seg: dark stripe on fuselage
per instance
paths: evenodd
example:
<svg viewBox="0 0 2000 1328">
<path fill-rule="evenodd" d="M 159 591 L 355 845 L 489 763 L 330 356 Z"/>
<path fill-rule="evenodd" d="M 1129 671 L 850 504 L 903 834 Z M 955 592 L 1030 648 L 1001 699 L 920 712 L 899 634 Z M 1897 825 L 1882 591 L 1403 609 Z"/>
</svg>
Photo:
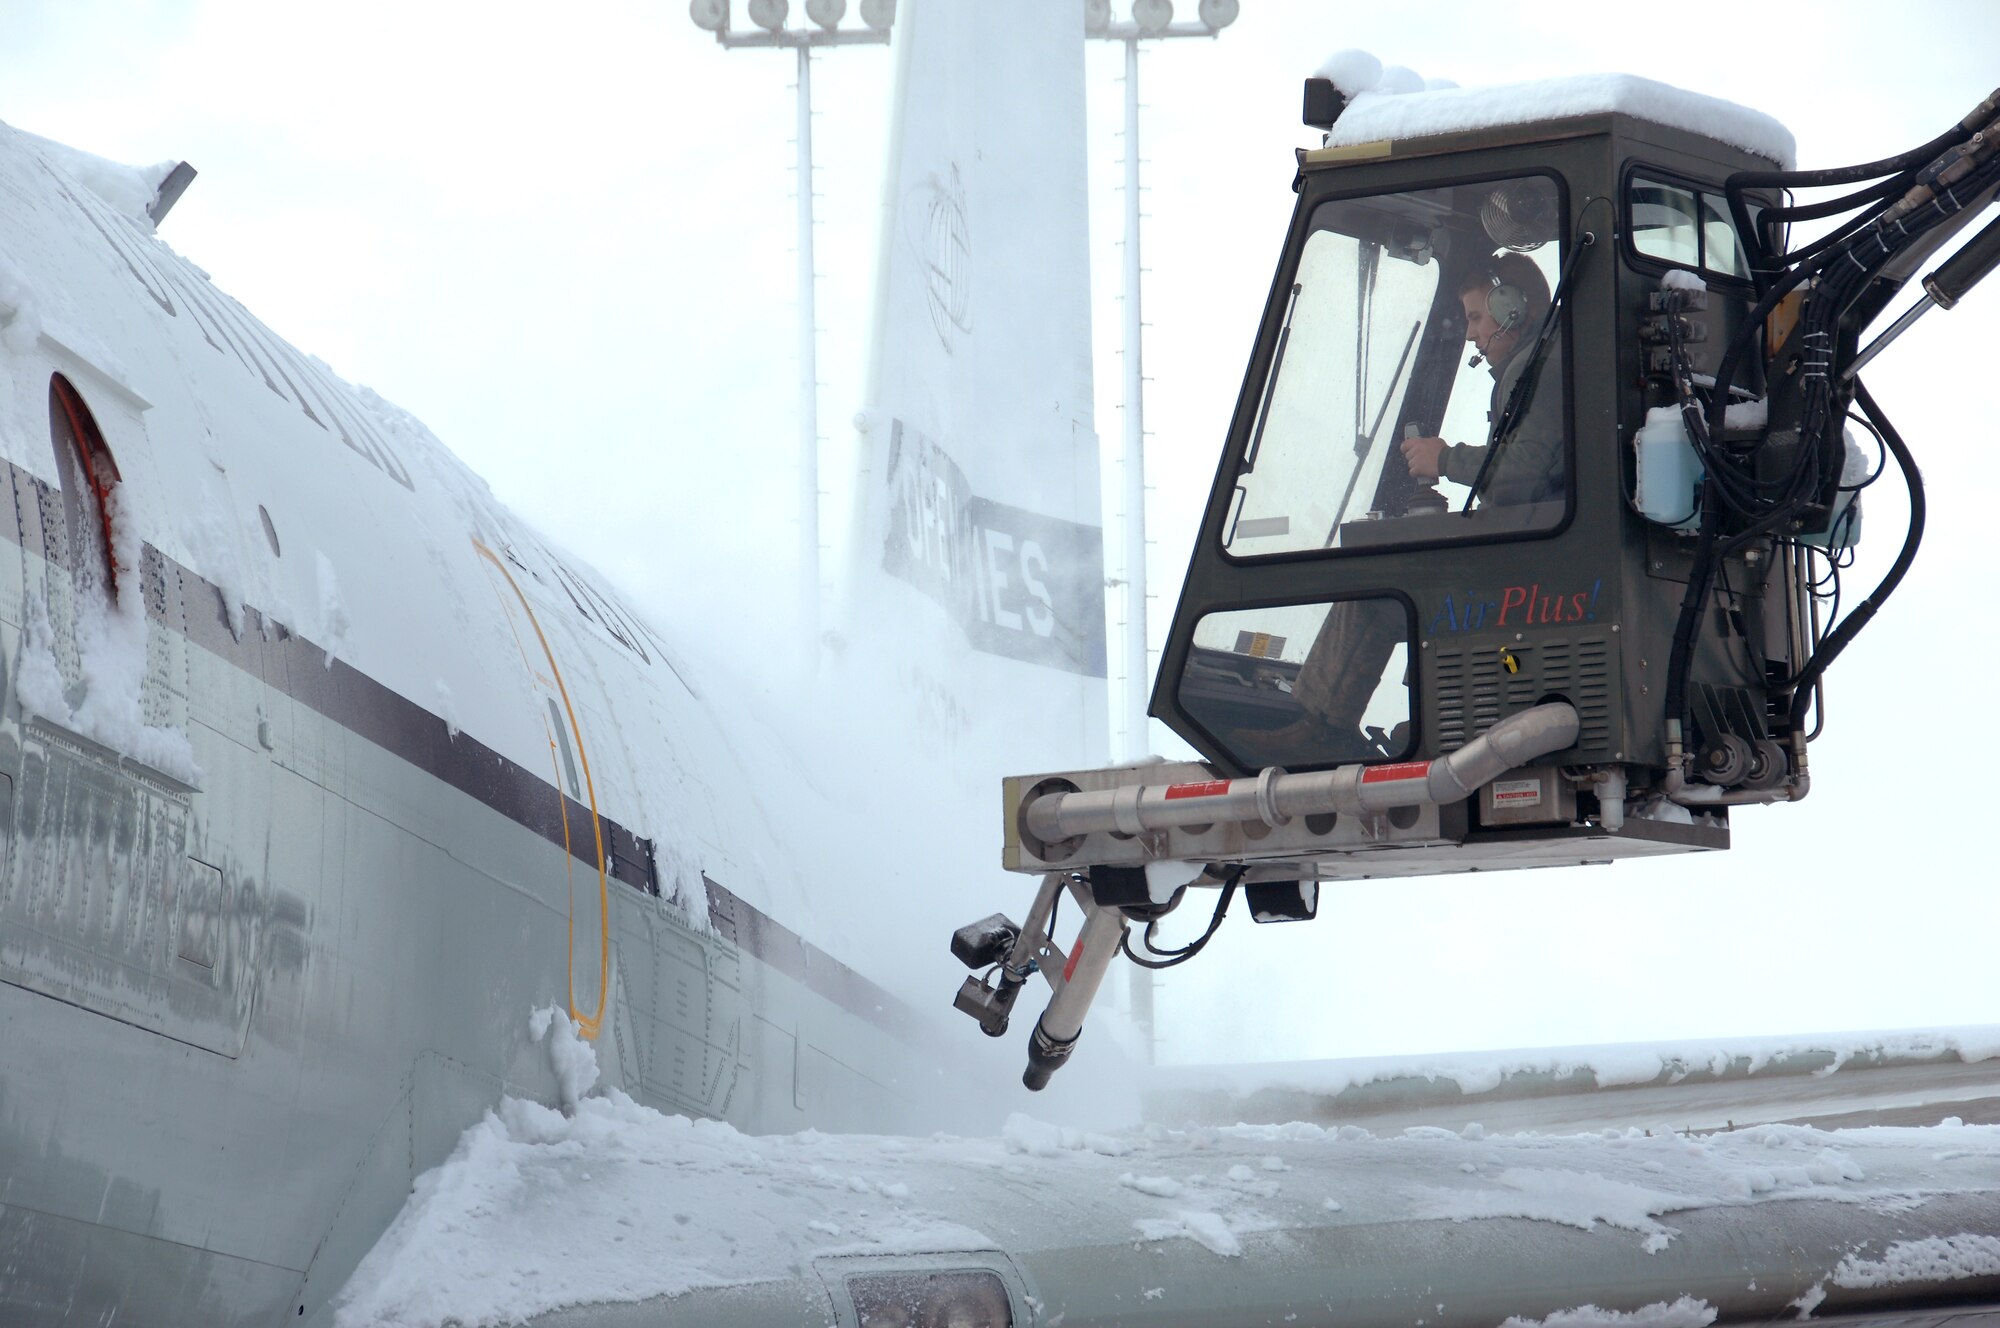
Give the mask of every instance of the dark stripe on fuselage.
<svg viewBox="0 0 2000 1328">
<path fill-rule="evenodd" d="M 241 638 L 230 630 L 222 590 L 147 544 L 142 552 L 142 591 L 149 618 L 185 635 L 191 643 L 544 838 L 594 869 L 597 847 L 590 810 L 552 784 L 436 716 L 288 628 L 246 605 Z M 742 950 L 860 1017 L 891 1032 L 912 1036 L 924 1021 L 905 1003 L 705 876 L 711 928 Z M 48 557 L 53 536 L 58 556 L 65 536 L 59 491 L 12 463 L 7 463 L 16 521 L 0 521 L 0 537 Z M 637 891 L 659 894 L 652 844 L 600 813 L 607 873 Z"/>
<path fill-rule="evenodd" d="M 916 1039 L 925 1032 L 927 1022 L 913 1009 L 859 973 L 820 950 L 704 875 L 711 925 L 718 934 L 833 1003 L 905 1038 Z"/>
</svg>

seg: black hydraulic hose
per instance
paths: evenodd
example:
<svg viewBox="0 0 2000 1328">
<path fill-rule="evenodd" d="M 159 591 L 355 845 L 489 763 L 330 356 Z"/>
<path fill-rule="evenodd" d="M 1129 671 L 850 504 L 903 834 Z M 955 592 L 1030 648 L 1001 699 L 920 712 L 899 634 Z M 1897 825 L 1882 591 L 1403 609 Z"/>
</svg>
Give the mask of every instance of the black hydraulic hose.
<svg viewBox="0 0 2000 1328">
<path fill-rule="evenodd" d="M 1702 448 L 1704 473 L 1698 542 L 1670 648 L 1666 683 L 1675 733 L 1687 733 L 1690 703 L 1688 679 L 1696 636 L 1716 577 L 1724 561 L 1736 551 L 1765 537 L 1786 523 L 1819 481 L 1815 452 L 1802 451 L 1802 464 L 1776 481 L 1762 482 L 1732 475 L 1721 448 Z M 1727 506 L 1728 513 L 1749 523 L 1726 541 L 1719 537 Z M 1722 426 L 1719 404 L 1727 399 L 1719 393 L 1711 407 L 1714 430 Z M 1784 297 L 1785 285 L 1767 295 L 1766 305 Z M 1803 321 L 1795 336 L 1808 337 L 1813 330 Z"/>
<path fill-rule="evenodd" d="M 1698 543 L 1670 649 L 1667 676 L 1670 716 L 1686 732 L 1688 713 L 1687 675 L 1691 664 L 1694 640 L 1717 571 L 1728 557 L 1742 547 L 1764 538 L 1792 515 L 1788 507 L 1780 507 L 1717 547 L 1716 526 L 1720 519 L 1710 515 L 1720 506 L 1716 498 L 1718 487 L 1712 467 L 1705 476 L 1701 501 L 1702 521 Z"/>
<path fill-rule="evenodd" d="M 1239 866 L 1233 870 L 1224 886 L 1206 930 L 1195 940 L 1183 946 L 1165 950 L 1155 950 L 1150 939 L 1158 923 L 1157 919 L 1147 924 L 1143 943 L 1149 953 L 1159 957 L 1152 959 L 1142 957 L 1131 949 L 1129 931 L 1120 938 L 1120 950 L 1135 964 L 1143 968 L 1156 971 L 1174 967 L 1195 957 L 1205 946 L 1219 928 L 1235 895 L 1247 867 Z"/>
<path fill-rule="evenodd" d="M 1730 553 L 1785 526 L 1820 486 L 1820 446 L 1832 405 L 1831 356 L 1839 317 L 1898 252 L 1965 207 L 1960 198 L 1977 199 L 2000 178 L 2000 154 L 1977 166 L 1953 149 L 1986 121 L 2000 101 L 2000 89 L 1945 135 L 1899 157 L 1835 173 L 1737 173 L 1725 185 L 1739 226 L 1748 226 L 1741 189 L 1760 185 L 1838 183 L 1927 164 L 1923 202 L 1906 191 L 1903 200 L 1861 212 L 1804 252 L 1752 267 L 1762 296 L 1721 358 L 1708 411 L 1709 433 L 1719 436 L 1737 369 L 1767 315 L 1810 275 L 1825 278 L 1809 294 L 1791 339 L 1806 349 L 1806 378 L 1797 460 L 1776 482 L 1721 473 L 1724 450 L 1705 448 L 1700 537 L 1670 648 L 1667 678 L 1670 732 L 1678 743 L 1686 731 L 1690 701 L 1688 681 L 1694 645 L 1720 563 Z M 1876 404 L 1856 382 L 1858 398 L 1903 471 L 1912 495 L 1911 529 L 1897 561 L 1874 592 L 1823 639 L 1797 678 L 1788 724 L 1798 732 L 1826 667 L 1868 622 L 1907 572 L 1921 537 L 1924 510 L 1920 475 L 1911 456 Z M 1718 548 L 1725 496 L 1747 524 Z M 1973 281 L 1990 265 L 1981 233 L 1963 267 Z"/>
<path fill-rule="evenodd" d="M 1686 733 L 1689 705 L 1687 674 L 1691 659 L 1694 636 L 1712 581 L 1714 567 L 1713 552 L 1719 520 L 1719 486 L 1710 467 L 1704 477 L 1698 542 L 1670 648 L 1666 685 L 1668 716 L 1679 733 Z"/>
<path fill-rule="evenodd" d="M 1746 350 L 1752 345 L 1764 320 L 1789 293 L 1816 270 L 1817 264 L 1809 264 L 1792 270 L 1768 290 L 1744 319 L 1737 334 L 1731 341 L 1716 372 L 1709 412 L 1709 429 L 1712 437 L 1719 435 L 1723 427 L 1723 413 L 1729 401 L 1736 371 Z"/>
<path fill-rule="evenodd" d="M 1764 242 L 1761 231 L 1752 225 L 1744 195 L 1737 191 L 1727 196 L 1737 231 L 1753 249 L 1753 274 L 1761 277 L 1813 255 L 1846 238 L 1884 210 L 1876 207 L 1859 213 L 1813 241 L 1783 254 L 1783 265 L 1769 262 L 1776 256 Z M 1836 215 L 1876 203 L 1885 204 L 1906 190 L 1915 181 L 1915 172 L 1905 171 L 1862 190 L 1815 204 L 1766 209 L 1759 217 L 1760 223 L 1808 221 Z"/>
<path fill-rule="evenodd" d="M 1760 296 L 1767 290 L 1773 272 L 1782 269 L 1782 264 L 1773 261 L 1775 256 L 1771 245 L 1764 240 L 1761 227 L 1753 226 L 1743 192 L 1725 190 L 1725 196 L 1738 237 L 1748 251 L 1749 265 L 1754 288 Z"/>
<path fill-rule="evenodd" d="M 1796 264 L 1766 290 L 1732 339 L 1715 374 L 1715 394 L 1710 407 L 1710 432 L 1720 432 L 1723 411 L 1744 353 L 1751 347 L 1765 318 L 1788 293 L 1806 278 L 1819 272 L 1846 250 L 1841 247 L 1881 214 L 1879 210 L 1861 214 L 1799 252 L 1783 256 L 1787 264 Z M 1908 226 L 1909 217 L 1895 227 L 1899 237 L 1893 244 L 1886 232 L 1873 237 L 1882 252 L 1875 257 L 1869 275 L 1899 249 L 1940 220 L 1962 209 L 1953 206 L 1947 213 L 1934 199 L 1924 224 L 1914 229 Z M 1995 182 L 2000 155 L 1990 159 L 1970 180 L 1959 182 L 1967 197 L 1975 197 Z M 1767 274 L 1759 273 L 1760 285 Z"/>
<path fill-rule="evenodd" d="M 1974 148 L 1971 156 L 1949 151 L 1924 176 L 1936 178 L 1920 192 L 1929 200 L 1913 208 L 1905 201 L 1835 253 L 1849 261 L 1827 263 L 1822 269 L 1822 280 L 1808 299 L 1799 335 L 1806 350 L 1803 414 L 1800 424 L 1801 443 L 1817 440 L 1837 423 L 1832 417 L 1841 413 L 1830 360 L 1819 362 L 1815 354 L 1831 350 L 1839 318 L 1872 280 L 1906 248 L 1942 225 L 1958 226 L 1972 218 L 1963 199 L 1978 200 L 2000 181 L 2000 153 L 1989 152 L 1982 162 Z M 2000 258 L 1985 251 L 1997 244 L 1984 231 L 1944 265 L 1975 280 L 1981 259 Z M 1962 176 L 1946 186 L 1955 173 Z"/>
<path fill-rule="evenodd" d="M 1764 321 L 1783 299 L 1808 278 L 1816 275 L 1837 256 L 1840 247 L 1880 216 L 1883 208 L 1860 214 L 1798 251 L 1783 256 L 1790 270 L 1766 289 L 1729 344 L 1716 373 L 1716 395 L 1711 404 L 1711 431 L 1718 431 L 1721 426 L 1721 416 L 1744 353 L 1752 347 Z"/>
<path fill-rule="evenodd" d="M 1796 265 L 1801 262 L 1818 256 L 1834 246 L 1847 240 L 1879 217 L 1886 207 L 1882 207 L 1858 213 L 1822 235 L 1792 251 L 1788 251 L 1784 256 L 1787 265 Z"/>
<path fill-rule="evenodd" d="M 1764 523 L 1753 522 L 1751 534 L 1738 536 L 1718 551 L 1716 547 L 1725 508 L 1725 473 L 1719 441 L 1724 405 L 1711 404 L 1712 415 L 1690 421 L 1688 429 L 1703 464 L 1702 492 L 1696 508 L 1700 513 L 1698 541 L 1670 647 L 1666 682 L 1672 733 L 1686 734 L 1690 699 L 1687 679 L 1699 624 L 1722 559 L 1761 529 Z M 1685 392 L 1685 349 L 1676 333 L 1670 341 L 1675 355 L 1677 389 L 1683 393 L 1683 412 L 1693 411 L 1695 403 Z M 1754 519 L 1756 492 L 1744 494 L 1727 493 L 1727 508 L 1735 515 Z M 1782 287 L 1769 293 L 1752 317 L 1752 327 L 1800 276 L 1796 274 Z M 1712 403 L 1727 403 L 1729 389 L 1719 376 Z M 1679 309 L 1668 306 L 1670 335 Z M 1733 362 L 1725 359 L 1724 371 L 1733 373 Z"/>
<path fill-rule="evenodd" d="M 1887 199 L 1901 192 L 1913 178 L 1911 171 L 1903 171 L 1867 188 L 1835 198 L 1815 203 L 1765 209 L 1764 218 L 1791 221 L 1808 221 L 1839 214 L 1870 203 Z"/>
<path fill-rule="evenodd" d="M 1856 397 L 1868 419 L 1877 428 L 1906 479 L 1910 497 L 1910 520 L 1904 543 L 1893 564 L 1870 595 L 1845 616 L 1823 640 L 1797 676 L 1788 725 L 1794 732 L 1801 726 L 1815 689 L 1825 669 L 1867 624 L 1900 583 L 1913 561 L 1925 527 L 1926 503 L 1921 474 L 1906 444 L 1858 378 L 1855 382 Z"/>
<path fill-rule="evenodd" d="M 1943 152 L 1969 138 L 2000 105 L 2000 89 L 1959 122 L 1923 145 L 1892 157 L 1846 167 L 1804 171 L 1743 171 L 1732 173 L 1724 182 L 1725 191 L 1764 187 L 1820 187 L 1860 183 L 1922 166 Z"/>
<path fill-rule="evenodd" d="M 1916 179 L 1914 171 L 1905 171 L 1863 190 L 1816 204 L 1766 209 L 1759 218 L 1759 223 L 1808 221 L 1865 208 L 1811 242 L 1783 254 L 1781 263 L 1771 262 L 1776 257 L 1764 241 L 1760 227 L 1753 227 L 1742 192 L 1727 195 L 1735 226 L 1751 250 L 1753 278 L 1761 295 L 1773 273 L 1821 252 L 1851 236 L 1860 227 L 1879 216 L 1892 199 L 1904 192 Z"/>
<path fill-rule="evenodd" d="M 1915 170 L 1945 151 L 1965 141 L 2000 111 L 2000 89 L 1995 90 L 1956 124 L 1927 143 L 1896 156 L 1854 166 L 1814 171 L 1745 171 L 1733 173 L 1724 180 L 1724 193 L 1739 235 L 1753 248 L 1752 274 L 1760 294 L 1777 267 L 1770 262 L 1776 256 L 1750 221 L 1744 194 L 1747 189 L 1763 187 L 1797 187 L 1810 188 L 1859 183 Z M 1857 206 L 1870 200 L 1868 195 L 1889 187 L 1885 181 L 1840 200 L 1775 211 L 1776 219 L 1809 219 L 1842 211 L 1838 205 L 1853 199 Z"/>
</svg>

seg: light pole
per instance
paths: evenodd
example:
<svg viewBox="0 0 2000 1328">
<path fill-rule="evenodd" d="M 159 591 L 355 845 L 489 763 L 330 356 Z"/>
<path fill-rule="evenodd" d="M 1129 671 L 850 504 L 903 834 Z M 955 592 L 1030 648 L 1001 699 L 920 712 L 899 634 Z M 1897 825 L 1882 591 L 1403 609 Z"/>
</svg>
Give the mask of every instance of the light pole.
<svg viewBox="0 0 2000 1328">
<path fill-rule="evenodd" d="M 1122 759 L 1136 760 L 1148 755 L 1149 698 L 1143 401 L 1138 120 L 1138 43 L 1174 37 L 1215 37 L 1238 16 L 1239 0 L 1199 0 L 1196 23 L 1173 23 L 1171 0 L 1132 0 L 1130 21 L 1112 22 L 1109 0 L 1084 0 L 1086 35 L 1125 44 L 1124 143 L 1125 147 L 1124 290 L 1124 511 L 1125 681 L 1120 708 L 1123 719 Z M 1134 965 L 1130 977 L 1131 1018 L 1145 1042 L 1148 1062 L 1154 1059 L 1156 1044 L 1153 973 Z"/>
<path fill-rule="evenodd" d="M 816 342 L 814 282 L 810 73 L 813 48 L 860 44 L 888 44 L 896 0 L 860 0 L 861 29 L 839 30 L 848 0 L 805 0 L 804 9 L 813 27 L 787 28 L 788 0 L 748 0 L 747 14 L 760 31 L 737 33 L 730 28 L 730 0 L 690 0 L 690 17 L 697 27 L 712 33 L 724 48 L 768 47 L 797 49 L 798 343 L 800 401 L 799 490 L 801 621 L 805 662 L 809 671 L 816 667 L 820 639 Z"/>
<path fill-rule="evenodd" d="M 1143 400 L 1138 120 L 1138 54 L 1140 41 L 1185 37 L 1215 37 L 1238 16 L 1239 0 L 1199 0 L 1196 22 L 1174 23 L 1172 0 L 1132 0 L 1130 20 L 1112 22 L 1109 0 L 1084 0 L 1086 35 L 1125 44 L 1124 171 L 1124 438 L 1123 461 L 1124 518 L 1125 676 L 1121 706 L 1123 737 L 1121 758 L 1133 761 L 1149 754 L 1147 702 L 1149 698 Z"/>
</svg>

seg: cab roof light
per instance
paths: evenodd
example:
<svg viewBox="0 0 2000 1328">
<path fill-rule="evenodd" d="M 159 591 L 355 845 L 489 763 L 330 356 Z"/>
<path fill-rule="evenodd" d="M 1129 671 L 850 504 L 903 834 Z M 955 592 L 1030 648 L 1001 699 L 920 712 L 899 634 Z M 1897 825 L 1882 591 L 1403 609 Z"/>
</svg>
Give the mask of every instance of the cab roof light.
<svg viewBox="0 0 2000 1328">
<path fill-rule="evenodd" d="M 1302 118 L 1305 125 L 1329 132 L 1347 106 L 1346 98 L 1331 79 L 1316 77 L 1305 79 Z"/>
</svg>

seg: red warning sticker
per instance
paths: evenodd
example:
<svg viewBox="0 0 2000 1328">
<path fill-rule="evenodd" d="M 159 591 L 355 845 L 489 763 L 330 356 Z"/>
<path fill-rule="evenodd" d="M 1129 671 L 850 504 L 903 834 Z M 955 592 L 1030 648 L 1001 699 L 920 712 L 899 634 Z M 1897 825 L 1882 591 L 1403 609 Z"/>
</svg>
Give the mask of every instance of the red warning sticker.
<svg viewBox="0 0 2000 1328">
<path fill-rule="evenodd" d="M 1363 784 L 1427 777 L 1431 761 L 1417 761 L 1369 767 L 1360 775 Z"/>
<path fill-rule="evenodd" d="M 1495 806 L 1515 805 L 1524 806 L 1538 806 L 1542 800 L 1541 781 L 1537 779 L 1514 779 L 1510 780 L 1496 780 L 1492 785 L 1492 799 Z"/>
<path fill-rule="evenodd" d="M 1230 781 L 1217 780 L 1212 781 L 1189 783 L 1168 786 L 1163 795 L 1166 800 L 1199 797 L 1221 796 L 1229 791 Z"/>
</svg>

